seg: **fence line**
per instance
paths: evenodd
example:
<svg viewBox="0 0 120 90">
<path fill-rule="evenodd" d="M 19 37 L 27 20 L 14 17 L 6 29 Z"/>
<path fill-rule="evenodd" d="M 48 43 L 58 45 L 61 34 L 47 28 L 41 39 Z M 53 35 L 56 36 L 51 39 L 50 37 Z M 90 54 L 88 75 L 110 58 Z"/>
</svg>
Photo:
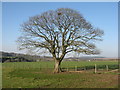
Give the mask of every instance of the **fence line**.
<svg viewBox="0 0 120 90">
<path fill-rule="evenodd" d="M 98 65 L 96 64 L 93 66 L 94 65 L 90 66 L 85 66 L 81 67 L 75 66 L 71 67 L 73 66 L 69 67 L 62 67 L 63 70 L 70 71 L 72 69 L 74 71 L 78 71 L 85 70 L 83 71 L 88 70 L 94 70 L 95 73 L 97 73 L 97 71 L 104 70 L 109 71 L 110 70 L 119 69 L 119 67 L 120 65 Z"/>
<path fill-rule="evenodd" d="M 77 66 L 72 66 L 68 65 L 70 66 L 67 65 L 66 67 L 61 67 L 64 72 L 64 70 L 67 71 L 78 71 L 85 70 L 83 71 L 88 70 L 93 70 L 96 74 L 96 72 L 101 70 L 108 71 L 116 69 L 119 69 L 120 68 L 120 64 L 108 65 L 99 65 L 95 64 L 97 65 L 83 66 L 82 67 L 75 65 Z M 22 69 L 33 69 L 31 68 L 42 70 L 40 69 L 54 69 L 54 67 L 52 67 L 48 65 L 47 65 L 43 67 L 42 66 L 41 64 L 39 67 L 37 67 L 33 64 L 34 65 L 25 65 L 25 64 L 20 66 L 16 65 L 15 66 L 13 63 L 12 68 L 16 68 L 17 70 L 17 68 Z M 7 66 L 7 67 L 11 68 L 8 66 Z M 52 68 L 50 68 L 50 67 L 51 67 Z"/>
</svg>

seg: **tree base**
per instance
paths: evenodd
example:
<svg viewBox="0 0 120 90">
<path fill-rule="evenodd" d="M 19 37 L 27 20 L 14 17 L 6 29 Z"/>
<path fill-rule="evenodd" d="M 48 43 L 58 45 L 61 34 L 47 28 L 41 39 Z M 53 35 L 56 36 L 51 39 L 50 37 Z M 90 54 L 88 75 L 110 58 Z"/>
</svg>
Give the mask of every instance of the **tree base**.
<svg viewBox="0 0 120 90">
<path fill-rule="evenodd" d="M 61 68 L 57 69 L 54 69 L 53 73 L 57 73 L 64 72 Z"/>
<path fill-rule="evenodd" d="M 62 72 L 62 68 L 61 70 L 60 65 L 61 61 L 59 60 L 55 60 L 54 73 L 58 73 Z"/>
</svg>

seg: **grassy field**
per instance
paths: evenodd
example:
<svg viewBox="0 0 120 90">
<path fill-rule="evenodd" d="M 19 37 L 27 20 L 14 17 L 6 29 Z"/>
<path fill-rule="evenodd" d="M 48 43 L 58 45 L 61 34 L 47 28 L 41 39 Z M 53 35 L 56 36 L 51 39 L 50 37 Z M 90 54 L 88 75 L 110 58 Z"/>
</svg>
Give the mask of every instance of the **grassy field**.
<svg viewBox="0 0 120 90">
<path fill-rule="evenodd" d="M 116 72 L 110 72 L 98 73 L 94 74 L 93 71 L 84 71 L 79 73 L 77 72 L 65 72 L 54 74 L 52 73 L 54 65 L 54 62 L 13 62 L 9 63 L 4 63 L 2 64 L 2 68 L 3 72 L 2 75 L 3 83 L 2 81 L 3 88 L 117 88 L 118 86 L 118 73 Z M 80 61 L 79 62 L 73 61 L 68 61 L 70 62 L 64 61 L 66 62 L 62 62 L 61 66 L 64 67 L 72 67 L 76 66 L 80 67 L 94 65 L 94 64 L 99 65 L 108 65 L 119 64 L 115 61 L 96 61 L 92 62 Z"/>
</svg>

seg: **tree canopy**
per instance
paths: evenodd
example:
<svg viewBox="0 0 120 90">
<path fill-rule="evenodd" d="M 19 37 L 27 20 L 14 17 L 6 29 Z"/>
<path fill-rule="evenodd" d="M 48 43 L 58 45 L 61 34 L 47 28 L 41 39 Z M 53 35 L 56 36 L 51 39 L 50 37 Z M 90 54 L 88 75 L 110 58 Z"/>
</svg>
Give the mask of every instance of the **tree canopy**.
<svg viewBox="0 0 120 90">
<path fill-rule="evenodd" d="M 22 24 L 21 28 L 23 33 L 21 37 L 18 38 L 18 41 L 21 49 L 27 48 L 28 49 L 35 48 L 33 49 L 39 50 L 42 48 L 44 48 L 48 50 L 52 55 L 55 61 L 57 61 L 61 62 L 67 53 L 71 52 L 75 52 L 87 54 L 97 54 L 101 53 L 97 49 L 94 42 L 97 40 L 102 40 L 101 37 L 103 36 L 104 32 L 98 28 L 93 27 L 89 22 L 85 20 L 85 19 L 78 11 L 68 8 L 60 8 L 56 10 L 50 10 L 39 15 L 34 16 L 29 18 L 30 19 L 26 22 Z"/>
</svg>

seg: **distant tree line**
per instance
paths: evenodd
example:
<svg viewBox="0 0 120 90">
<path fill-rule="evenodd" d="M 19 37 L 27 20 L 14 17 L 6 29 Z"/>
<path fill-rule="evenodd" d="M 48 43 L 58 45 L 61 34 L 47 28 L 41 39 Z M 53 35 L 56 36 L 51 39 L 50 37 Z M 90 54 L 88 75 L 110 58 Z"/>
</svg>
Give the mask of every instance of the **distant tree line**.
<svg viewBox="0 0 120 90">
<path fill-rule="evenodd" d="M 0 58 L 0 62 L 32 62 L 47 61 L 51 61 L 53 58 L 49 56 L 44 56 L 30 55 L 24 54 L 12 53 L 4 52 L 0 52 L 1 57 Z M 85 61 L 89 61 L 102 60 L 117 60 L 113 58 L 114 59 L 106 59 L 105 57 L 101 57 L 97 56 L 99 57 L 72 57 L 64 58 L 64 61 L 83 61 L 81 60 Z"/>
<path fill-rule="evenodd" d="M 0 59 L 1 62 L 34 62 L 38 61 L 47 60 L 47 61 L 51 59 L 51 57 L 45 57 L 33 55 L 22 54 L 12 53 L 4 52 L 0 52 L 0 54 L 2 57 Z"/>
</svg>

